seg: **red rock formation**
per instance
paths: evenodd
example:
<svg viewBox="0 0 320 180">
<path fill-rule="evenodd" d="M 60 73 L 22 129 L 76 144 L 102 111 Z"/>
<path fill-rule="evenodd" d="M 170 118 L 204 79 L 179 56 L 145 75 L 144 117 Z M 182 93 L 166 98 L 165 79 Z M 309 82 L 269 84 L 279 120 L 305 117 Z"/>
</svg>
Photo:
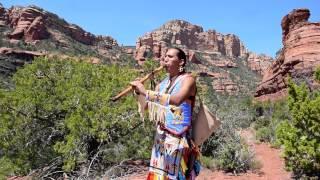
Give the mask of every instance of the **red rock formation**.
<svg viewBox="0 0 320 180">
<path fill-rule="evenodd" d="M 128 49 L 125 49 L 126 54 L 131 55 L 135 54 L 134 53 L 134 50 L 130 48 L 126 48 Z"/>
<path fill-rule="evenodd" d="M 224 36 L 223 35 L 225 46 L 225 54 L 230 57 L 239 57 L 241 54 L 241 46 L 240 39 L 236 36 L 232 34 L 228 34 Z"/>
<path fill-rule="evenodd" d="M 141 65 L 147 56 L 151 56 L 158 61 L 162 57 L 163 57 L 168 47 L 173 46 L 182 48 L 188 55 L 190 61 L 198 64 L 202 62 L 198 59 L 195 59 L 196 57 L 194 52 L 198 52 L 208 54 L 212 54 L 226 56 L 225 60 L 214 61 L 210 58 L 206 59 L 213 65 L 219 67 L 226 67 L 233 68 L 238 66 L 232 61 L 237 57 L 241 57 L 245 59 L 249 57 L 248 62 L 248 67 L 261 74 L 271 64 L 272 58 L 264 55 L 256 55 L 248 51 L 244 45 L 237 36 L 230 34 L 224 35 L 213 30 L 203 31 L 202 27 L 194 25 L 182 20 L 173 20 L 163 25 L 159 28 L 151 32 L 149 32 L 137 39 L 135 58 Z"/>
<path fill-rule="evenodd" d="M 0 6 L 0 24 L 1 22 L 1 17 L 8 20 L 6 23 L 14 30 L 8 35 L 11 40 L 18 40 L 22 39 L 28 42 L 32 42 L 38 40 L 46 39 L 51 36 L 55 39 L 62 39 L 60 38 L 55 38 L 56 34 L 52 32 L 59 32 L 64 34 L 72 38 L 77 41 L 87 45 L 97 46 L 102 48 L 109 49 L 114 46 L 118 46 L 117 42 L 113 38 L 109 36 L 96 36 L 90 33 L 85 31 L 80 27 L 76 25 L 68 23 L 54 14 L 46 11 L 40 8 L 35 6 L 21 7 L 16 6 L 9 9 L 7 13 L 3 15 L 3 10 Z M 66 42 L 61 42 L 64 44 Z"/>
<path fill-rule="evenodd" d="M 238 67 L 236 66 L 238 65 L 230 60 L 221 60 L 223 61 L 212 62 L 213 65 L 217 67 L 221 67 L 232 68 Z"/>
<path fill-rule="evenodd" d="M 153 51 L 153 56 L 157 59 L 161 58 L 161 45 L 160 44 L 156 44 L 153 46 L 152 53 Z"/>
<path fill-rule="evenodd" d="M 30 42 L 37 40 L 46 39 L 49 37 L 49 34 L 44 25 L 43 18 L 41 16 L 37 16 L 30 25 L 25 31 L 24 35 L 25 39 L 25 41 Z"/>
<path fill-rule="evenodd" d="M 118 46 L 118 44 L 116 40 L 110 36 L 105 36 L 100 35 L 96 36 L 96 41 L 95 39 L 94 45 L 99 46 L 97 47 L 101 47 L 105 49 L 111 49 L 116 46 Z"/>
<path fill-rule="evenodd" d="M 272 100 L 281 98 L 286 95 L 287 87 L 287 79 L 290 75 L 294 80 L 302 79 L 303 80 L 307 80 L 309 88 L 313 88 L 318 85 L 314 82 L 313 75 L 315 68 L 320 65 L 320 23 L 312 23 L 307 21 L 310 15 L 309 9 L 295 9 L 283 18 L 281 23 L 283 32 L 283 36 L 282 38 L 284 47 L 278 59 L 266 70 L 262 80 L 256 91 L 255 96 L 257 100 Z"/>
<path fill-rule="evenodd" d="M 265 70 L 270 66 L 273 61 L 274 60 L 270 57 L 263 54 L 259 55 L 250 52 L 247 61 L 247 66 L 252 70 L 260 74 L 261 75 L 263 75 Z"/>
<path fill-rule="evenodd" d="M 197 57 L 195 52 L 190 50 L 190 51 L 187 52 L 187 56 L 189 61 L 196 64 L 200 64 L 201 62 Z"/>
<path fill-rule="evenodd" d="M 8 13 L 9 17 L 9 23 L 14 30 L 13 32 L 9 34 L 9 38 L 12 39 L 20 39 L 24 38 L 27 41 L 32 41 L 37 40 L 46 39 L 50 36 L 43 22 L 42 12 L 41 11 L 37 9 L 32 7 L 27 7 L 29 8 L 11 8 Z"/>
<path fill-rule="evenodd" d="M 136 60 L 141 61 L 145 59 L 147 54 L 146 51 L 155 53 L 155 59 L 159 58 L 159 53 L 161 52 L 160 57 L 164 55 L 165 51 L 169 45 L 173 45 L 184 49 L 191 50 L 218 52 L 223 55 L 231 57 L 245 57 L 248 53 L 246 49 L 243 44 L 237 36 L 231 34 L 225 35 L 218 33 L 214 30 L 209 30 L 204 32 L 202 27 L 194 25 L 182 20 L 174 20 L 165 24 L 159 28 L 151 32 L 147 33 L 143 36 L 139 38 L 136 44 L 136 51 L 138 52 L 135 57 Z"/>
<path fill-rule="evenodd" d="M 10 48 L 1 47 L 0 50 L 0 54 L 8 56 L 13 56 L 17 58 L 22 59 L 30 60 L 34 58 L 35 57 L 46 55 L 40 52 L 31 51 L 17 50 Z"/>
<path fill-rule="evenodd" d="M 135 58 L 139 59 L 138 60 L 139 65 L 140 64 L 144 61 L 145 61 L 146 57 L 145 59 L 147 52 L 148 49 L 150 52 L 150 48 L 149 50 L 146 46 L 142 46 L 142 47 L 136 50 Z"/>
<path fill-rule="evenodd" d="M 239 90 L 239 89 L 238 85 L 231 80 L 229 79 L 224 80 L 218 79 L 212 82 L 213 89 L 217 92 L 224 93 L 233 94 L 237 94 Z"/>
<path fill-rule="evenodd" d="M 94 45 L 94 44 L 96 40 L 94 35 L 90 33 L 85 31 L 81 28 L 79 26 L 75 25 L 72 24 L 72 25 L 67 26 L 66 32 L 74 39 L 84 44 L 89 45 Z"/>
<path fill-rule="evenodd" d="M 238 93 L 240 89 L 239 85 L 231 80 L 229 73 L 227 72 L 214 73 L 210 72 L 203 71 L 198 73 L 198 75 L 202 77 L 208 76 L 212 78 L 213 79 L 212 84 L 212 88 L 217 92 L 222 93 L 233 94 L 233 95 Z"/>
</svg>

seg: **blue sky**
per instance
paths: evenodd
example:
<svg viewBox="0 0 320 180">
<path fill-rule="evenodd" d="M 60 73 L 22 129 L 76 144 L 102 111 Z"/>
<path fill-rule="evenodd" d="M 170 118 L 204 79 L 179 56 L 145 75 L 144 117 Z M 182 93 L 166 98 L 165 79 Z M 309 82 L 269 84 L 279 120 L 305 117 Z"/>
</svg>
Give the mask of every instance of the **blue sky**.
<svg viewBox="0 0 320 180">
<path fill-rule="evenodd" d="M 77 24 L 87 31 L 97 35 L 109 35 L 116 39 L 120 45 L 134 45 L 138 37 L 152 30 L 173 19 L 182 19 L 194 24 L 202 26 L 204 30 L 213 29 L 224 34 L 231 33 L 236 34 L 245 44 L 250 50 L 259 53 L 264 53 L 271 56 L 275 56 L 276 51 L 282 47 L 281 37 L 281 18 L 296 8 L 308 8 L 312 12 L 309 21 L 316 22 L 320 22 L 320 0 L 226 0 L 221 1 L 209 0 L 198 0 L 194 1 L 188 0 L 157 0 L 132 0 L 115 0 L 111 1 L 103 0 L 37 0 L 0 0 L 4 7 L 8 8 L 14 5 L 20 5 L 24 6 L 34 4 L 56 14 L 71 23 Z"/>
</svg>

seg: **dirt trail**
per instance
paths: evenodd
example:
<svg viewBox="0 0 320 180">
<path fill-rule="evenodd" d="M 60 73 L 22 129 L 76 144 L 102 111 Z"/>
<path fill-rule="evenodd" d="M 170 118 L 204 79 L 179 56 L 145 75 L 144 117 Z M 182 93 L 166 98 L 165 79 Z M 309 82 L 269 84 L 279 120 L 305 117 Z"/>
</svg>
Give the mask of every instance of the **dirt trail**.
<svg viewBox="0 0 320 180">
<path fill-rule="evenodd" d="M 202 169 L 199 176 L 198 175 L 197 180 L 289 180 L 291 176 L 291 173 L 284 170 L 284 161 L 280 157 L 280 150 L 278 149 L 271 148 L 269 144 L 265 143 L 255 143 L 255 136 L 253 130 L 242 130 L 241 135 L 246 141 L 250 147 L 250 148 L 254 150 L 257 160 L 261 162 L 262 168 L 256 172 L 249 172 L 245 173 L 235 176 L 232 174 L 227 174 L 220 171 L 212 171 L 208 169 Z M 135 174 L 127 177 L 123 177 L 122 179 L 135 180 L 145 180 L 147 175 L 147 170 L 138 174 Z"/>
</svg>

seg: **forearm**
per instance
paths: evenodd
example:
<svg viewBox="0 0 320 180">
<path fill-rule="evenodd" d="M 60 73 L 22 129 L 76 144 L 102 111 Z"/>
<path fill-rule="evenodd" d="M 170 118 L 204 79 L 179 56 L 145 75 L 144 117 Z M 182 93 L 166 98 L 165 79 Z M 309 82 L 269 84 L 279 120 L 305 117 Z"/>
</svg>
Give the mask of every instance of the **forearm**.
<svg viewBox="0 0 320 180">
<path fill-rule="evenodd" d="M 155 91 L 147 90 L 145 96 L 147 101 L 155 102 L 165 106 L 166 105 L 168 105 L 170 101 L 170 94 L 163 93 L 157 92 L 159 91 Z"/>
<path fill-rule="evenodd" d="M 181 96 L 167 94 L 158 92 L 156 91 L 147 90 L 146 93 L 146 100 L 149 101 L 156 102 L 162 105 L 173 105 L 178 106 L 183 102 L 183 98 L 179 97 Z"/>
</svg>

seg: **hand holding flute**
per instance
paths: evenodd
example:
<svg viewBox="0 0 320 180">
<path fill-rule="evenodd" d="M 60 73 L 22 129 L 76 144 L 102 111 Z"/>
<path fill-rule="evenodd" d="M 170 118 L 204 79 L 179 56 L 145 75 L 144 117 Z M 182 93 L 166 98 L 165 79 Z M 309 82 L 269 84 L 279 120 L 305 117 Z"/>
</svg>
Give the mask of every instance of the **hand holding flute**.
<svg viewBox="0 0 320 180">
<path fill-rule="evenodd" d="M 112 101 L 116 101 L 117 100 L 123 96 L 124 96 L 133 90 L 135 90 L 139 93 L 145 94 L 146 91 L 143 85 L 144 82 L 149 79 L 153 77 L 153 75 L 160 72 L 164 67 L 162 65 L 150 73 L 148 74 L 140 80 L 134 81 L 130 83 L 130 86 L 129 86 L 124 90 L 121 92 L 116 96 L 111 99 Z"/>
</svg>

